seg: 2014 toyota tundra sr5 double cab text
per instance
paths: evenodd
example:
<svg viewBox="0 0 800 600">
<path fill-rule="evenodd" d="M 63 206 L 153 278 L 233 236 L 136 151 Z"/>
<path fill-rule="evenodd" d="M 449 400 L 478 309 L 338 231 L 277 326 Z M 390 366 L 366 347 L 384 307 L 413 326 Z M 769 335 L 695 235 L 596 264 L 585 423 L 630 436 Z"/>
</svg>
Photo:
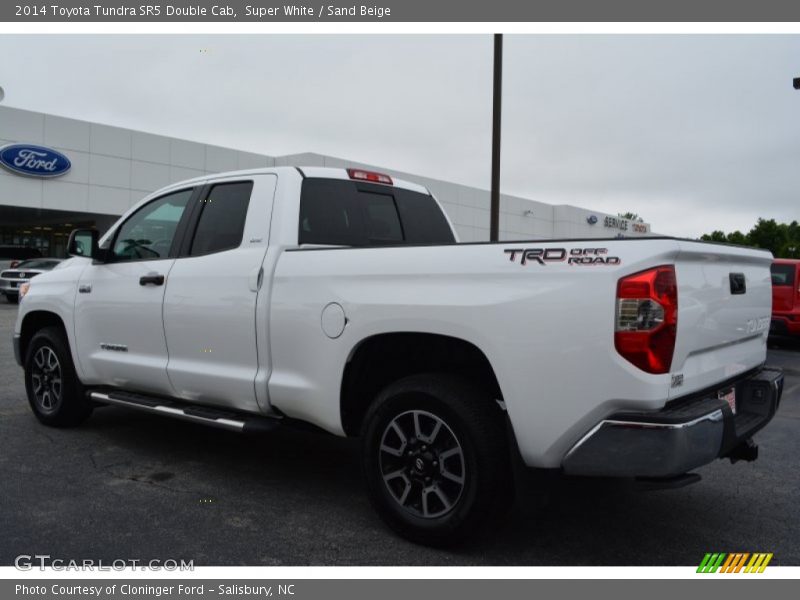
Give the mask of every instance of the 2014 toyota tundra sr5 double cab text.
<svg viewBox="0 0 800 600">
<path fill-rule="evenodd" d="M 436 199 L 423 187 L 359 169 L 283 168 L 238 172 L 189 180 L 156 192 L 128 211 L 100 240 L 96 231 L 74 231 L 69 243 L 70 259 L 29 283 L 20 307 L 13 340 L 33 412 L 47 426 L 80 424 L 98 404 L 124 406 L 232 430 L 266 432 L 282 423 L 305 422 L 339 436 L 361 436 L 363 469 L 370 498 L 384 520 L 399 533 L 422 543 L 447 543 L 476 530 L 487 518 L 502 512 L 513 491 L 512 463 L 520 458 L 526 466 L 588 476 L 642 477 L 668 482 L 720 457 L 754 460 L 757 450 L 750 437 L 773 417 L 781 398 L 782 372 L 764 366 L 771 311 L 770 253 L 751 249 L 666 238 L 542 241 L 460 244 Z"/>
</svg>

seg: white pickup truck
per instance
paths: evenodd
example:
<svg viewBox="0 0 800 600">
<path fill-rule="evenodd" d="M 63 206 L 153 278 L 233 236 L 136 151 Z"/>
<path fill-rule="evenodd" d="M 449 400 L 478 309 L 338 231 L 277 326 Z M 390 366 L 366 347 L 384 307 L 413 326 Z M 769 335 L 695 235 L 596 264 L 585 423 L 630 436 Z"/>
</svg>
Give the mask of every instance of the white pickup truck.
<svg viewBox="0 0 800 600">
<path fill-rule="evenodd" d="M 360 169 L 283 168 L 244 171 L 194 179 L 155 192 L 127 212 L 101 239 L 91 229 L 73 232 L 68 246 L 72 259 L 25 285 L 13 341 L 33 412 L 47 426 L 80 424 L 97 405 L 117 405 L 237 431 L 266 432 L 282 424 L 305 422 L 339 436 L 361 436 L 364 475 L 373 505 L 392 528 L 415 541 L 436 544 L 459 539 L 502 510 L 513 492 L 512 462 L 578 475 L 646 478 L 667 485 L 717 458 L 754 460 L 758 452 L 750 437 L 774 416 L 782 391 L 782 372 L 764 366 L 771 309 L 770 254 L 759 250 L 667 238 L 566 240 L 460 244 L 436 199 L 424 187 Z"/>
</svg>

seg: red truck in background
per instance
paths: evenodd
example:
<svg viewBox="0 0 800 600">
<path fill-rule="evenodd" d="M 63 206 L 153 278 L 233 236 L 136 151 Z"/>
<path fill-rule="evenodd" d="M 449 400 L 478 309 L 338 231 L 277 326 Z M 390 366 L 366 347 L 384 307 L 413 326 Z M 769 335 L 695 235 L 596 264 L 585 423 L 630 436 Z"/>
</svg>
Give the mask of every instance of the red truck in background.
<svg viewBox="0 0 800 600">
<path fill-rule="evenodd" d="M 790 336 L 800 338 L 800 260 L 786 259 L 776 259 L 771 266 L 773 304 L 770 334 L 777 336 Z"/>
</svg>

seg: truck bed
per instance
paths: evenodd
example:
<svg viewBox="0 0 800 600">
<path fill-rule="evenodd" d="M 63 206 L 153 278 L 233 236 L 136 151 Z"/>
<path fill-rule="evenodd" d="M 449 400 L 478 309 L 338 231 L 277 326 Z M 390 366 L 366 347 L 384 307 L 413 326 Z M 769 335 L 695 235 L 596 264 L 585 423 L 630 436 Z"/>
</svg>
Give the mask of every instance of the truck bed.
<svg viewBox="0 0 800 600">
<path fill-rule="evenodd" d="M 337 402 L 331 397 L 349 355 L 360 340 L 391 331 L 422 331 L 464 339 L 482 350 L 494 369 L 515 431 L 525 431 L 520 447 L 527 461 L 542 467 L 557 467 L 568 447 L 604 416 L 623 409 L 658 410 L 671 398 L 687 394 L 764 363 L 767 337 L 762 320 L 769 324 L 770 254 L 756 250 L 669 238 L 618 239 L 565 240 L 358 248 L 302 248 L 283 252 L 275 270 L 270 323 L 273 357 L 270 396 L 280 410 L 330 429 L 340 426 Z M 616 290 L 619 278 L 659 265 L 675 264 L 679 295 L 678 331 L 672 373 L 656 375 L 643 372 L 620 356 L 614 349 Z M 321 311 L 331 301 L 342 306 L 348 323 L 339 339 L 327 340 L 318 325 Z M 748 288 L 744 295 L 731 296 L 729 272 L 744 273 Z M 310 360 L 321 368 L 314 378 L 300 368 Z M 673 387 L 673 375 L 682 375 L 682 384 Z"/>
</svg>

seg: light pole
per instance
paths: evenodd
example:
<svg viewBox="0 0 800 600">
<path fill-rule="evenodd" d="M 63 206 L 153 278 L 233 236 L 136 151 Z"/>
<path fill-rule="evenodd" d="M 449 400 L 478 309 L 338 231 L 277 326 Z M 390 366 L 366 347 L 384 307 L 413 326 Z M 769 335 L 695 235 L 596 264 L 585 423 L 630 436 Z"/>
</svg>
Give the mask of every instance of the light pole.
<svg viewBox="0 0 800 600">
<path fill-rule="evenodd" d="M 492 157 L 490 213 L 490 241 L 498 241 L 499 237 L 500 187 L 500 150 L 501 128 L 502 88 L 502 58 L 503 34 L 494 34 L 493 103 Z"/>
</svg>

